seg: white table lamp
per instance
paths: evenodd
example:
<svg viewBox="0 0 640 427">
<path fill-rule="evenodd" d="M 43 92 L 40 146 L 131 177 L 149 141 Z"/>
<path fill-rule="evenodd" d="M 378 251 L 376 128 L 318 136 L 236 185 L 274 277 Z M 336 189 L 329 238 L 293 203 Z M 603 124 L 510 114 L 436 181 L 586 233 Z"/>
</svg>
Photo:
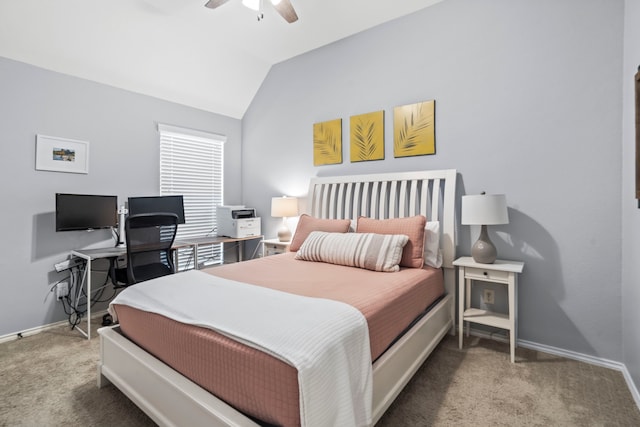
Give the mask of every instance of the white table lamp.
<svg viewBox="0 0 640 427">
<path fill-rule="evenodd" d="M 462 196 L 461 219 L 461 224 L 466 225 L 481 225 L 481 230 L 479 238 L 474 244 L 472 248 L 472 256 L 474 260 L 479 263 L 492 264 L 496 260 L 497 252 L 495 247 L 489 238 L 487 231 L 487 225 L 509 224 L 508 212 L 505 195 L 486 195 L 484 192 L 479 195 L 470 195 Z"/>
<path fill-rule="evenodd" d="M 291 232 L 286 225 L 286 218 L 296 216 L 298 215 L 298 198 L 282 196 L 284 197 L 273 197 L 271 204 L 271 217 L 283 217 L 282 225 L 278 231 L 278 239 L 283 242 L 290 241 L 292 236 Z"/>
</svg>

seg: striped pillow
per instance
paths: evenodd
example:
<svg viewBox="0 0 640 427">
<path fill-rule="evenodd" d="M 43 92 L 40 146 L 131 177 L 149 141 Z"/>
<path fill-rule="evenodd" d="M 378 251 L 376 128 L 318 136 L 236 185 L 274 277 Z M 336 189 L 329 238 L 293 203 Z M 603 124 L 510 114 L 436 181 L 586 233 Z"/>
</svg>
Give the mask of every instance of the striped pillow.
<svg viewBox="0 0 640 427">
<path fill-rule="evenodd" d="M 402 258 L 403 248 L 408 243 L 408 236 L 403 235 L 364 233 L 333 233 L 317 231 L 312 231 L 297 252 L 295 258 L 301 260 L 322 262 L 362 268 L 375 271 L 394 272 L 399 270 L 399 263 Z"/>
</svg>

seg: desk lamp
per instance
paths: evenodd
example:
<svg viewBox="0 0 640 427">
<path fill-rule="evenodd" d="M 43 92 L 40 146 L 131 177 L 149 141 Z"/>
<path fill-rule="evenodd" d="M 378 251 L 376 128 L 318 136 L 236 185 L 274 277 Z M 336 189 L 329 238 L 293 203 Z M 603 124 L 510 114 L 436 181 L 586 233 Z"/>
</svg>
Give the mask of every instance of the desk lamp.
<svg viewBox="0 0 640 427">
<path fill-rule="evenodd" d="M 296 216 L 298 215 L 298 198 L 282 196 L 284 197 L 273 197 L 271 205 L 271 217 L 282 217 L 283 219 L 282 225 L 278 231 L 278 237 L 279 241 L 284 242 L 291 240 L 292 234 L 286 225 L 286 218 Z"/>
<path fill-rule="evenodd" d="M 472 248 L 472 256 L 475 262 L 479 263 L 492 264 L 496 260 L 497 252 L 495 247 L 489 238 L 487 231 L 487 225 L 491 225 L 508 224 L 509 222 L 505 195 L 488 195 L 483 192 L 479 195 L 470 195 L 462 196 L 461 220 L 461 224 L 466 225 L 481 225 L 481 230 L 479 238 L 474 244 Z"/>
</svg>

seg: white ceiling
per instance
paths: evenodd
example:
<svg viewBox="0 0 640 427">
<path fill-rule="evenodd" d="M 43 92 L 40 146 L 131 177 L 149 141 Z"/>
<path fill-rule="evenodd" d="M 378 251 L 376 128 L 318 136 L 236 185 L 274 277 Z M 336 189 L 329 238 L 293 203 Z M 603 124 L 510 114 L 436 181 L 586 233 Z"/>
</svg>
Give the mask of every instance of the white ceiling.
<svg viewBox="0 0 640 427">
<path fill-rule="evenodd" d="M 372 27 L 437 3 L 443 0 L 291 0 L 299 17 L 297 22 L 289 24 L 280 17 L 269 3 L 265 0 L 264 19 L 258 23 L 255 11 L 243 7 L 240 0 L 232 0 L 216 9 L 204 8 L 205 0 L 0 0 L 0 56 L 24 62 L 48 69 L 236 118 L 242 118 L 270 68 L 274 64 Z"/>
</svg>

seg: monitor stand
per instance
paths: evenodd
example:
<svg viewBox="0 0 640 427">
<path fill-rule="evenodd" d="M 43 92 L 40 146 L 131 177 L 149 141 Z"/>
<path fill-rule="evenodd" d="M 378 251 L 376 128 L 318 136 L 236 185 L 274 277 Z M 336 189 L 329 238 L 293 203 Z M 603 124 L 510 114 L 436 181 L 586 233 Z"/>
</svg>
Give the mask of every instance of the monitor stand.
<svg viewBox="0 0 640 427">
<path fill-rule="evenodd" d="M 118 241 L 115 247 L 126 247 L 125 232 L 125 218 L 128 211 L 123 204 L 118 210 L 118 218 L 119 216 L 118 225 L 118 233 L 117 231 Z"/>
</svg>

